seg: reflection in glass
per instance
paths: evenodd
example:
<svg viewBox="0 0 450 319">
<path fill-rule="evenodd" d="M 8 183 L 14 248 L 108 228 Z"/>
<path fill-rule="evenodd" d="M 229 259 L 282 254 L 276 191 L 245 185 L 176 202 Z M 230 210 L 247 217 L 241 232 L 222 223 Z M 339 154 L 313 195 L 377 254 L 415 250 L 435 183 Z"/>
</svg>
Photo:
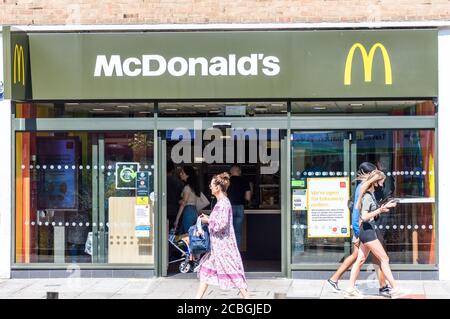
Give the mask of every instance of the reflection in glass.
<svg viewBox="0 0 450 319">
<path fill-rule="evenodd" d="M 365 161 L 375 163 L 387 176 L 384 188 L 375 194 L 378 199 L 393 197 L 401 200 L 398 206 L 389 213 L 381 216 L 377 223 L 382 233 L 391 263 L 404 264 L 435 264 L 435 174 L 434 169 L 435 137 L 434 130 L 361 130 L 349 132 L 293 132 L 292 137 L 292 190 L 298 189 L 301 181 L 307 178 L 321 178 L 335 175 L 349 173 L 354 182 L 358 165 Z M 307 238 L 307 210 L 297 211 L 292 210 L 292 263 L 337 263 L 343 260 L 351 251 L 350 239 L 317 238 L 313 239 Z M 353 193 L 357 183 L 352 183 Z M 346 142 L 353 146 L 346 147 Z"/>
<path fill-rule="evenodd" d="M 134 178 L 132 189 L 124 190 L 117 189 L 117 163 L 122 162 L 128 163 L 136 162 L 141 170 L 150 171 L 149 194 L 153 191 L 153 142 L 152 133 L 95 133 L 83 132 L 33 133 L 25 132 L 16 134 L 16 174 L 15 263 L 140 263 L 153 264 L 153 242 L 154 208 L 152 202 L 149 202 L 148 222 L 150 229 L 149 233 L 136 235 L 135 205 L 136 199 Z"/>
</svg>

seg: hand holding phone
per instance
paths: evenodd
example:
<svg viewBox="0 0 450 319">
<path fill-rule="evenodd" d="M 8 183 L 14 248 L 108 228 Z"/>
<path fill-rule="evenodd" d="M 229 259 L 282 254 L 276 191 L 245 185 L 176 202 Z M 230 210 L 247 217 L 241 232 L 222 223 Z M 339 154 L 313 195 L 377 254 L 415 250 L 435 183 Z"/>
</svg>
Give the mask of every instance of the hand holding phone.
<svg viewBox="0 0 450 319">
<path fill-rule="evenodd" d="M 386 204 L 382 205 L 387 208 L 392 208 L 396 207 L 398 202 L 399 202 L 399 199 L 393 199 L 389 200 Z"/>
</svg>

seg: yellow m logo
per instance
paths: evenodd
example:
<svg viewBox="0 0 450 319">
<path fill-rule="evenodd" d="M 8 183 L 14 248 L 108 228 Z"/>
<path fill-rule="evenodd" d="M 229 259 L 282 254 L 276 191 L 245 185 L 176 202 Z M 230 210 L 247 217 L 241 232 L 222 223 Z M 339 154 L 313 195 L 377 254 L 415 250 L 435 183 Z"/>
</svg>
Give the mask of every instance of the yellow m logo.
<svg viewBox="0 0 450 319">
<path fill-rule="evenodd" d="M 22 85 L 25 86 L 25 62 L 24 55 L 23 46 L 16 44 L 14 49 L 13 76 L 13 82 L 14 84 L 22 82 Z"/>
<path fill-rule="evenodd" d="M 351 85 L 351 79 L 353 59 L 354 54 L 357 48 L 360 50 L 362 56 L 364 71 L 364 78 L 365 82 L 372 82 L 372 66 L 375 53 L 379 48 L 381 51 L 384 63 L 385 71 L 385 85 L 392 85 L 392 72 L 390 60 L 389 56 L 385 47 L 381 43 L 377 43 L 372 46 L 368 54 L 364 46 L 360 43 L 355 43 L 351 48 L 348 53 L 345 66 L 344 77 L 344 85 Z"/>
</svg>

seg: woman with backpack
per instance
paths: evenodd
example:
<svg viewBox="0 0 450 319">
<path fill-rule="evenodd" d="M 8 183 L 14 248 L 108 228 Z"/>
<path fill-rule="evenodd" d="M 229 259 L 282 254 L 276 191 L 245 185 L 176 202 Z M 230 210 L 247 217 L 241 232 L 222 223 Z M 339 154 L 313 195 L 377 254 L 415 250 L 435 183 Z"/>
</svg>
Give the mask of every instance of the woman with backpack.
<svg viewBox="0 0 450 319">
<path fill-rule="evenodd" d="M 237 244 L 233 224 L 233 215 L 230 202 L 227 197 L 226 192 L 230 184 L 230 175 L 226 172 L 213 177 L 210 184 L 211 193 L 216 197 L 217 201 L 209 217 L 206 215 L 201 215 L 201 222 L 208 225 L 210 240 L 210 251 L 205 254 L 202 258 L 197 269 L 200 283 L 196 297 L 198 299 L 202 298 L 209 285 L 217 285 L 223 289 L 239 289 L 243 298 L 248 298 L 247 283 L 240 253 Z"/>
</svg>

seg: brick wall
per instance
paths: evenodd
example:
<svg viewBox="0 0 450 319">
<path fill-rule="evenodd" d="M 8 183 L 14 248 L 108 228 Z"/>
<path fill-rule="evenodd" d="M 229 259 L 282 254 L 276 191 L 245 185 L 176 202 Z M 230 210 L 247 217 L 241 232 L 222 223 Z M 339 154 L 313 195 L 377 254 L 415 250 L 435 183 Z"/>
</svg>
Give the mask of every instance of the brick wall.
<svg viewBox="0 0 450 319">
<path fill-rule="evenodd" d="M 38 25 L 61 24 L 136 24 L 217 23 L 270 23 L 313 22 L 367 22 L 402 21 L 450 20 L 450 0 L 223 0 L 219 1 L 209 0 L 68 0 L 0 0 L 0 24 L 8 25 L 27 24 Z"/>
</svg>

